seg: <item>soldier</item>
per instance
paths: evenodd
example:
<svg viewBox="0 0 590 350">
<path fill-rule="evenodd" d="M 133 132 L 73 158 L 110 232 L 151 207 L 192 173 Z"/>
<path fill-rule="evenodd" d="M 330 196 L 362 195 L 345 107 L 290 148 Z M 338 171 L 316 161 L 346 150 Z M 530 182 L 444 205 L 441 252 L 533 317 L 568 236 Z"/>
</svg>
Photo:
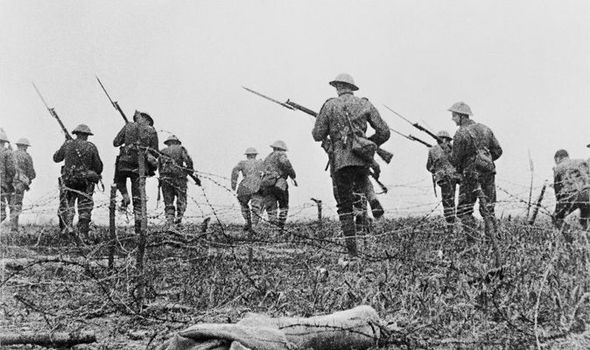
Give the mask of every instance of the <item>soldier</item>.
<svg viewBox="0 0 590 350">
<path fill-rule="evenodd" d="M 7 217 L 7 210 L 10 206 L 13 190 L 14 192 L 13 184 L 13 179 L 16 173 L 16 168 L 14 158 L 10 149 L 6 147 L 9 143 L 8 138 L 4 130 L 0 127 L 0 211 L 1 209 L 0 218 L 0 222 L 3 222 Z"/>
<path fill-rule="evenodd" d="M 579 222 L 583 229 L 587 231 L 590 218 L 590 168 L 587 160 L 577 159 L 570 159 L 567 151 L 562 149 L 556 152 L 554 158 L 556 165 L 553 169 L 554 171 L 554 189 L 557 201 L 554 215 L 556 228 L 561 229 L 564 224 L 564 218 L 575 210 L 580 209 L 580 217 Z"/>
<path fill-rule="evenodd" d="M 297 187 L 296 174 L 286 154 L 287 147 L 285 142 L 279 140 L 270 145 L 272 151 L 265 159 L 263 163 L 264 175 L 261 181 L 261 194 L 265 197 L 264 201 L 268 204 L 266 208 L 269 216 L 269 220 L 272 224 L 277 225 L 279 229 L 283 229 L 287 218 L 289 197 L 287 178 L 289 177 L 293 180 L 293 184 Z M 277 202 L 278 204 L 278 221 L 277 218 Z"/>
<path fill-rule="evenodd" d="M 364 192 L 370 167 L 373 161 L 373 154 L 368 154 L 359 149 L 356 145 L 362 143 L 366 145 L 372 142 L 373 150 L 389 139 L 390 133 L 388 126 L 381 118 L 376 108 L 365 98 L 360 98 L 353 95 L 353 91 L 359 90 L 352 77 L 347 74 L 340 74 L 329 84 L 336 88 L 338 97 L 329 99 L 323 105 L 317 117 L 312 133 L 314 140 L 319 142 L 329 137 L 332 144 L 331 160 L 333 169 L 333 180 L 335 184 L 338 212 L 349 255 L 353 256 L 357 255 L 356 230 L 353 214 L 353 206 L 362 211 L 362 202 L 360 194 Z M 370 137 L 366 138 L 367 123 L 375 130 L 375 134 Z"/>
<path fill-rule="evenodd" d="M 12 199 L 11 218 L 12 231 L 18 231 L 18 225 L 19 217 L 22 211 L 22 207 L 24 195 L 24 192 L 29 190 L 31 182 L 35 179 L 36 175 L 34 168 L 32 157 L 27 152 L 27 148 L 31 146 L 29 140 L 25 138 L 22 138 L 16 141 L 17 150 L 13 152 L 16 166 L 16 174 L 13 179 L 14 195 Z"/>
<path fill-rule="evenodd" d="M 126 186 L 127 178 L 130 178 L 131 182 L 132 201 L 134 213 L 135 225 L 135 232 L 138 233 L 141 229 L 141 201 L 139 187 L 139 165 L 138 158 L 140 154 L 146 154 L 146 176 L 153 176 L 157 168 L 158 162 L 156 158 L 158 149 L 158 138 L 157 133 L 153 126 L 154 122 L 151 116 L 145 112 L 135 111 L 133 118 L 134 122 L 127 123 L 116 136 L 113 142 L 114 147 L 120 147 L 120 153 L 116 160 L 114 182 L 123 197 L 122 204 L 122 208 L 126 208 L 131 201 Z"/>
<path fill-rule="evenodd" d="M 456 186 L 460 178 L 450 160 L 452 153 L 451 138 L 448 132 L 444 131 L 440 131 L 437 135 L 441 141 L 429 149 L 428 158 L 426 165 L 427 170 L 432 173 L 433 180 L 440 188 L 443 208 L 443 212 L 447 225 L 445 231 L 449 234 L 453 233 L 453 227 L 455 220 L 455 200 Z"/>
<path fill-rule="evenodd" d="M 495 178 L 496 170 L 494 162 L 502 155 L 502 148 L 490 128 L 482 124 L 474 122 L 470 118 L 473 114 L 469 106 L 463 102 L 457 102 L 448 109 L 452 114 L 452 119 L 459 128 L 455 134 L 453 140 L 451 163 L 462 177 L 459 192 L 457 214 L 463 225 L 472 231 L 476 230 L 476 222 L 473 216 L 474 206 L 478 196 L 480 200 L 480 213 L 484 220 L 485 233 L 489 235 L 491 230 L 496 231 L 496 221 L 494 211 L 496 196 Z"/>
<path fill-rule="evenodd" d="M 183 216 L 186 210 L 187 204 L 187 175 L 191 175 L 199 186 L 201 184 L 193 169 L 193 162 L 186 149 L 182 146 L 181 141 L 174 135 L 172 135 L 163 142 L 167 147 L 161 150 L 158 160 L 160 177 L 159 182 L 164 199 L 166 220 L 169 225 L 181 225 Z M 173 203 L 176 197 L 176 209 Z"/>
<path fill-rule="evenodd" d="M 241 208 L 242 215 L 245 220 L 244 231 L 250 230 L 253 226 L 256 227 L 262 212 L 262 202 L 263 198 L 260 192 L 261 178 L 263 171 L 263 160 L 256 159 L 258 152 L 254 147 L 249 147 L 245 150 L 246 160 L 242 160 L 232 169 L 231 178 L 231 186 L 232 190 L 236 190 L 237 180 L 241 172 L 243 179 L 237 187 L 237 198 Z"/>
<path fill-rule="evenodd" d="M 88 137 L 93 134 L 88 126 L 84 124 L 79 124 L 72 132 L 77 137 L 73 140 L 67 140 L 53 156 L 54 163 L 65 162 L 61 170 L 61 176 L 64 187 L 64 191 L 63 195 L 65 202 L 62 206 L 67 209 L 62 214 L 62 219 L 65 225 L 67 232 L 71 234 L 73 231 L 72 226 L 73 218 L 75 214 L 74 206 L 77 204 L 79 218 L 78 223 L 78 231 L 83 236 L 87 236 L 93 207 L 93 193 L 95 185 L 100 181 L 103 168 L 103 164 L 101 160 L 96 146 L 92 143 L 88 141 Z"/>
</svg>

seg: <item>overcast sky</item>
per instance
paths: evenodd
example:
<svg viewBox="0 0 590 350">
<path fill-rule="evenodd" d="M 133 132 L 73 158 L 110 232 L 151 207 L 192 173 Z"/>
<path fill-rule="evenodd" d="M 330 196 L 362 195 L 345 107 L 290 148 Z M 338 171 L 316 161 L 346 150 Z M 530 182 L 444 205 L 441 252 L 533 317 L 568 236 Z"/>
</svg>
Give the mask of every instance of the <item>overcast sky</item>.
<svg viewBox="0 0 590 350">
<path fill-rule="evenodd" d="M 111 143 L 123 123 L 100 89 L 94 77 L 97 73 L 130 118 L 135 108 L 151 113 L 162 142 L 171 132 L 180 137 L 199 169 L 216 182 L 204 178 L 204 191 L 190 187 L 189 215 L 202 216 L 208 211 L 204 195 L 229 219 L 241 220 L 237 202 L 227 190 L 229 174 L 247 146 L 255 146 L 264 158 L 270 151 L 269 144 L 278 139 L 286 141 L 300 186 L 291 190 L 291 202 L 295 219 L 314 214 L 309 197 L 320 198 L 333 207 L 330 177 L 323 169 L 327 158 L 318 144 L 311 139 L 312 117 L 277 106 L 241 89 L 244 85 L 282 100 L 291 99 L 316 111 L 336 92 L 328 84 L 339 72 L 351 73 L 360 89 L 357 93 L 373 102 L 390 127 L 433 141 L 383 108 L 383 103 L 434 130 L 456 131 L 447 108 L 461 99 L 472 107 L 474 119 L 491 127 L 505 150 L 498 166 L 497 186 L 525 200 L 528 196 L 529 170 L 528 151 L 534 160 L 536 189 L 552 175 L 553 153 L 563 147 L 574 157 L 589 157 L 590 98 L 590 3 L 586 1 L 342 1 L 1 1 L 0 8 L 0 123 L 12 141 L 28 136 L 38 175 L 24 203 L 53 209 L 57 202 L 57 180 L 60 165 L 52 162 L 51 157 L 64 138 L 30 85 L 34 81 L 71 131 L 78 123 L 87 123 L 96 135 L 90 139 L 95 143 L 105 164 L 104 181 L 107 187 L 112 183 L 113 163 L 118 150 Z M 396 154 L 391 164 L 383 167 L 382 180 L 391 190 L 380 198 L 391 216 L 419 213 L 432 209 L 436 202 L 425 167 L 427 148 L 394 135 L 383 147 Z M 518 207 L 514 199 L 499 189 L 500 213 Z M 156 179 L 149 180 L 150 207 L 155 206 Z M 94 195 L 99 203 L 106 201 L 107 192 Z M 106 215 L 106 207 L 98 207 L 97 216 Z"/>
</svg>

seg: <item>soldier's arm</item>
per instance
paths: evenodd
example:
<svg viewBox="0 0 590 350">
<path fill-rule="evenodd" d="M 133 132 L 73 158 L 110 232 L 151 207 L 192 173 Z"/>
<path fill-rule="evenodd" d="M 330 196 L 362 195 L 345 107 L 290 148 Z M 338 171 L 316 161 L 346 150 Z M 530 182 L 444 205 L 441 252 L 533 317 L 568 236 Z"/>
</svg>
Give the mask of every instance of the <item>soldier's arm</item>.
<svg viewBox="0 0 590 350">
<path fill-rule="evenodd" d="M 29 179 L 32 180 L 36 178 L 36 173 L 34 168 L 34 164 L 31 156 L 29 154 L 28 159 L 27 170 L 27 174 L 26 174 Z"/>
<path fill-rule="evenodd" d="M 489 149 L 492 156 L 492 160 L 495 161 L 502 155 L 503 151 L 498 141 L 494 135 L 493 132 L 490 132 L 490 145 Z"/>
<path fill-rule="evenodd" d="M 371 127 L 375 130 L 375 133 L 367 138 L 374 142 L 379 146 L 386 142 L 390 137 L 391 133 L 387 124 L 381 117 L 379 113 L 375 107 L 367 100 L 366 102 L 369 108 L 368 111 L 368 122 Z"/>
<path fill-rule="evenodd" d="M 328 106 L 327 107 L 329 99 L 322 107 L 316 118 L 316 119 L 312 133 L 313 138 L 316 142 L 320 142 L 327 138 L 329 131 L 328 107 Z"/>
<path fill-rule="evenodd" d="M 185 168 L 191 172 L 194 170 L 194 166 L 192 158 L 190 156 L 185 148 L 183 146 L 183 160 Z"/>
<path fill-rule="evenodd" d="M 93 143 L 92 145 L 92 166 L 95 172 L 100 175 L 103 171 L 103 163 L 100 157 L 97 149 L 95 145 Z"/>
<path fill-rule="evenodd" d="M 125 136 L 127 125 L 130 125 L 128 124 L 127 124 L 123 126 L 123 127 L 118 133 L 114 139 L 113 141 L 113 145 L 114 147 L 118 147 L 123 145 L 125 141 Z"/>
<path fill-rule="evenodd" d="M 432 147 L 429 151 L 426 166 L 426 168 L 429 172 L 434 173 L 434 168 L 433 170 L 434 163 L 433 154 L 432 156 L 433 151 Z"/>
<path fill-rule="evenodd" d="M 237 182 L 239 175 L 240 171 L 244 171 L 242 169 L 242 162 L 240 162 L 232 169 L 231 178 L 231 186 L 232 190 L 235 190 L 236 188 Z"/>
<path fill-rule="evenodd" d="M 554 170 L 554 189 L 556 198 L 559 202 L 562 199 L 563 195 L 562 191 L 563 187 L 562 178 L 561 179 L 561 174 L 558 170 Z"/>
<path fill-rule="evenodd" d="M 462 172 L 461 165 L 461 161 L 464 156 L 465 149 L 467 145 L 466 146 L 466 141 L 463 135 L 460 131 L 457 131 L 453 139 L 453 144 L 452 151 L 450 159 L 452 165 L 456 168 L 458 172 Z"/>
<path fill-rule="evenodd" d="M 66 145 L 68 141 L 65 142 L 60 148 L 59 150 L 54 153 L 53 158 L 54 162 L 58 163 L 64 161 L 65 157 L 65 145 Z"/>
<path fill-rule="evenodd" d="M 293 179 L 295 179 L 296 175 L 295 171 L 286 155 L 283 154 L 280 158 L 280 164 L 282 169 L 287 175 Z"/>
<path fill-rule="evenodd" d="M 10 153 L 13 151 L 7 151 L 9 152 L 5 158 L 5 172 L 7 177 L 9 178 L 13 178 L 16 174 L 16 169 L 17 165 L 15 159 L 15 157 Z"/>
</svg>

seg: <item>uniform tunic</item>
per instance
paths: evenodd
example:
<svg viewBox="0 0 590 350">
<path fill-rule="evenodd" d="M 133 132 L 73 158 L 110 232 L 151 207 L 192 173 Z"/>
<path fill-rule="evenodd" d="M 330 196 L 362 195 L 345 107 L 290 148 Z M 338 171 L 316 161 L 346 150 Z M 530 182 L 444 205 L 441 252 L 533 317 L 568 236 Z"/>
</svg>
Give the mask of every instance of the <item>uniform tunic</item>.
<svg viewBox="0 0 590 350">
<path fill-rule="evenodd" d="M 234 191 L 237 187 L 237 198 L 240 205 L 242 215 L 247 223 L 257 224 L 261 214 L 262 206 L 262 196 L 259 192 L 263 170 L 263 160 L 255 159 L 245 159 L 247 160 L 242 160 L 232 169 L 231 178 L 231 187 Z M 238 176 L 241 172 L 243 178 L 241 182 L 237 185 Z"/>
<path fill-rule="evenodd" d="M 14 186 L 14 196 L 12 200 L 12 206 L 11 211 L 14 216 L 19 216 L 22 211 L 22 205 L 24 197 L 24 192 L 29 189 L 31 181 L 35 179 L 36 175 L 34 168 L 32 157 L 24 150 L 18 149 L 13 152 L 16 166 L 16 175 L 13 182 Z"/>
<path fill-rule="evenodd" d="M 165 205 L 165 212 L 167 220 L 181 220 L 186 210 L 187 204 L 187 174 L 194 172 L 193 166 L 193 162 L 187 151 L 182 145 L 172 144 L 161 150 L 158 161 L 159 167 L 160 183 Z M 176 209 L 173 203 L 176 197 Z"/>
<path fill-rule="evenodd" d="M 0 218 L 0 222 L 5 220 L 7 216 L 6 211 L 9 206 L 12 199 L 13 187 L 12 185 L 13 179 L 16 173 L 16 168 L 14 158 L 12 154 L 12 151 L 7 148 L 3 147 L 0 150 L 0 211 L 1 209 Z"/>
<path fill-rule="evenodd" d="M 457 214 L 461 219 L 465 218 L 471 222 L 475 203 L 480 193 L 477 187 L 481 187 L 481 191 L 486 201 L 486 205 L 480 205 L 480 214 L 485 218 L 493 219 L 496 199 L 495 174 L 495 166 L 494 162 L 502 155 L 502 148 L 490 128 L 484 125 L 467 119 L 454 135 L 451 162 L 462 176 L 461 184 L 459 190 L 459 201 L 457 209 Z M 483 152 L 491 159 L 490 170 L 486 171 L 477 168 L 476 163 L 476 157 L 479 152 Z"/>
<path fill-rule="evenodd" d="M 434 180 L 438 185 L 440 187 L 443 207 L 443 213 L 447 223 L 453 223 L 455 220 L 455 202 L 456 184 L 459 177 L 455 169 L 451 163 L 451 157 L 452 149 L 450 144 L 436 144 L 429 149 L 428 158 L 426 166 L 427 170 L 433 174 Z"/>
<path fill-rule="evenodd" d="M 267 210 L 271 223 L 277 223 L 276 213 L 277 203 L 279 208 L 278 217 L 278 225 L 282 227 L 286 221 L 289 205 L 289 196 L 287 180 L 288 176 L 295 180 L 296 174 L 287 156 L 285 151 L 279 150 L 273 150 L 265 159 L 263 163 L 265 177 L 269 176 L 277 179 L 275 184 L 271 186 L 261 188 L 265 203 L 268 207 Z"/>
<path fill-rule="evenodd" d="M 58 163 L 63 161 L 62 172 L 62 181 L 65 186 L 63 196 L 64 203 L 59 206 L 65 208 L 65 212 L 59 213 L 63 221 L 68 227 L 72 223 L 75 212 L 75 207 L 77 204 L 79 219 L 82 220 L 90 221 L 93 207 L 93 194 L 95 183 L 88 180 L 74 183 L 72 179 L 79 176 L 85 171 L 93 171 L 100 176 L 103 170 L 103 165 L 96 147 L 93 143 L 80 139 L 66 141 L 59 150 L 54 153 L 53 158 L 54 162 Z"/>
<path fill-rule="evenodd" d="M 555 212 L 556 224 L 560 228 L 565 217 L 577 209 L 580 209 L 580 223 L 583 228 L 587 230 L 590 217 L 590 166 L 586 160 L 578 159 L 564 159 L 554 167 L 554 188 L 557 200 Z"/>
</svg>

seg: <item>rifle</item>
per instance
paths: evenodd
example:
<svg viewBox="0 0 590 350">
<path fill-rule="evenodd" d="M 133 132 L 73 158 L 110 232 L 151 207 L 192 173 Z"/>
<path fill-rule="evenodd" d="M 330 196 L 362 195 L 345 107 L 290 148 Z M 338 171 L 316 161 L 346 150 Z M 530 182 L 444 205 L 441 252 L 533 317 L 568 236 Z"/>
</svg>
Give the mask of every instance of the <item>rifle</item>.
<svg viewBox="0 0 590 350">
<path fill-rule="evenodd" d="M 286 102 L 281 102 L 258 92 L 243 86 L 244 89 L 252 93 L 282 106 L 291 110 L 299 110 L 313 117 L 317 117 L 317 112 L 310 109 L 288 99 Z M 393 154 L 377 146 L 376 152 L 388 165 L 393 157 Z M 329 155 L 331 151 L 331 146 L 326 139 L 322 144 L 322 147 Z"/>
<path fill-rule="evenodd" d="M 415 141 L 420 143 L 426 146 L 427 147 L 432 147 L 432 145 L 410 134 L 408 135 L 402 133 L 392 128 L 388 128 L 392 131 L 399 135 L 412 141 Z"/>
<path fill-rule="evenodd" d="M 36 86 L 34 82 L 32 82 L 32 84 L 37 93 L 41 99 L 46 108 L 49 112 L 51 116 L 52 116 L 56 119 L 64 134 L 67 140 L 73 140 L 73 139 L 67 130 L 59 117 L 56 112 L 54 108 L 50 108 L 41 94 L 39 90 Z"/>
<path fill-rule="evenodd" d="M 432 132 L 421 125 L 417 123 L 414 123 L 409 120 L 399 113 L 395 111 L 386 105 L 383 106 L 402 119 L 404 120 L 419 130 L 424 132 L 434 138 L 437 142 L 441 143 L 442 139 Z"/>
<path fill-rule="evenodd" d="M 545 182 L 542 187 L 540 194 L 536 202 L 535 206 L 533 210 L 532 215 L 528 222 L 529 225 L 533 225 L 535 221 L 542 202 L 547 185 L 547 182 Z"/>
<path fill-rule="evenodd" d="M 100 80 L 98 76 L 96 76 L 96 78 L 102 89 L 108 98 L 112 105 L 121 115 L 125 122 L 125 123 L 129 123 L 129 121 L 125 114 L 119 105 L 117 101 L 113 101 Z"/>
<path fill-rule="evenodd" d="M 201 186 L 201 182 L 200 180 L 194 172 L 191 172 L 187 175 L 192 178 L 197 186 Z"/>
</svg>

